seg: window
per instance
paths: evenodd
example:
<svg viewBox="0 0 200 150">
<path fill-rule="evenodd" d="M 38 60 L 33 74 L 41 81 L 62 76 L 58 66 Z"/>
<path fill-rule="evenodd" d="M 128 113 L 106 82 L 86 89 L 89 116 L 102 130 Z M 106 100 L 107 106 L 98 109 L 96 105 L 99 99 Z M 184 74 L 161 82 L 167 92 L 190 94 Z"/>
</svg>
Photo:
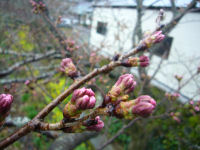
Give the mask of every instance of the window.
<svg viewBox="0 0 200 150">
<path fill-rule="evenodd" d="M 155 46 L 152 50 L 154 52 L 152 53 L 158 56 L 163 57 L 164 55 L 164 59 L 168 59 L 168 58 L 172 44 L 173 40 L 173 37 L 166 36 L 164 40 L 160 43 L 156 45 Z"/>
<path fill-rule="evenodd" d="M 105 35 L 107 31 L 107 23 L 99 22 L 97 24 L 97 31 L 96 32 L 100 34 Z"/>
</svg>

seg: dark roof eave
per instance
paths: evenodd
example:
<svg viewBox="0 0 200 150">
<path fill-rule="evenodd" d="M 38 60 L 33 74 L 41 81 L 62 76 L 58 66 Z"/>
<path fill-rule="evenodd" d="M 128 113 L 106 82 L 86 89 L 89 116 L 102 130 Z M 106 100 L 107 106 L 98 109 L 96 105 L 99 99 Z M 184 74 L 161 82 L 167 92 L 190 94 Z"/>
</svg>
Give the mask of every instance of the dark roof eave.
<svg viewBox="0 0 200 150">
<path fill-rule="evenodd" d="M 126 5 L 122 6 L 116 6 L 118 5 L 114 6 L 104 5 L 105 6 L 101 5 L 102 6 L 98 5 L 94 5 L 91 7 L 96 8 L 121 8 L 134 9 L 137 7 L 135 6 L 124 6 Z M 149 8 L 149 6 L 146 8 L 153 10 L 158 10 L 162 8 L 163 9 L 167 10 L 171 10 L 171 7 L 165 7 L 157 6 L 159 7 L 150 6 Z M 190 11 L 192 12 L 200 12 L 200 8 L 195 8 Z M 182 7 L 177 7 L 177 9 L 184 8 Z"/>
</svg>

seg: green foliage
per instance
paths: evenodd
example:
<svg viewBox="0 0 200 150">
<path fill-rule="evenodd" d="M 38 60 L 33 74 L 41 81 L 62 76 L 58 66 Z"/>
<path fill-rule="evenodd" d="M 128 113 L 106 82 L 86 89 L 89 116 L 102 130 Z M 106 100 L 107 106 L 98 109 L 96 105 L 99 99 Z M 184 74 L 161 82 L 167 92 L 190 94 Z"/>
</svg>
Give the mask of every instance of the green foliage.
<svg viewBox="0 0 200 150">
<path fill-rule="evenodd" d="M 94 150 L 95 149 L 92 144 L 88 141 L 86 142 L 84 142 L 77 146 L 74 150 Z"/>
<path fill-rule="evenodd" d="M 28 118 L 33 119 L 38 112 L 35 106 L 33 105 L 29 105 L 24 107 L 24 111 L 27 115 L 27 117 L 30 117 Z"/>
<path fill-rule="evenodd" d="M 46 150 L 47 148 L 48 146 L 49 148 L 50 142 L 48 138 L 47 140 L 47 137 L 43 135 L 36 133 L 34 133 L 33 136 L 33 142 L 36 148 L 37 146 L 37 149 L 42 150 Z"/>
<path fill-rule="evenodd" d="M 72 81 L 69 79 L 66 80 L 66 78 L 59 78 L 59 81 L 55 82 L 51 82 L 47 84 L 48 93 L 52 96 L 50 97 L 44 93 L 43 92 L 44 96 L 44 100 L 48 103 L 50 103 L 52 101 L 52 97 L 53 99 L 55 98 L 63 91 L 67 89 L 70 85 Z M 52 114 L 50 118 L 49 119 L 54 122 L 57 122 L 63 119 L 63 114 L 62 110 L 64 107 L 65 104 L 70 100 L 72 95 L 69 95 L 60 106 L 60 108 L 56 107 L 52 112 L 51 114 Z M 60 109 L 61 107 L 62 109 Z"/>
<path fill-rule="evenodd" d="M 110 126 L 108 131 L 112 137 L 114 135 L 123 127 L 124 124 L 122 120 L 116 118 L 112 118 L 111 121 L 112 126 Z M 129 144 L 131 141 L 131 137 L 128 132 L 124 132 L 126 133 L 123 133 L 115 139 L 116 141 L 123 145 L 123 146 L 125 150 L 127 149 Z"/>
<path fill-rule="evenodd" d="M 22 103 L 23 102 L 26 102 L 30 99 L 31 95 L 30 93 L 24 93 L 21 98 Z"/>
</svg>

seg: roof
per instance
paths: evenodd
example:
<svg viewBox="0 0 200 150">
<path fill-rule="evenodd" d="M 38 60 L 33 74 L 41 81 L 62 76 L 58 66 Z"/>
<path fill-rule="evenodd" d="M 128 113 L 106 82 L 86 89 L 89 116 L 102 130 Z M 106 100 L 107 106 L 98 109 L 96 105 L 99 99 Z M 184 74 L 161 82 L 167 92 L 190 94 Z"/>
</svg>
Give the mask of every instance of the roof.
<svg viewBox="0 0 200 150">
<path fill-rule="evenodd" d="M 102 1 L 94 3 L 93 7 L 135 7 L 136 5 L 136 4 L 135 0 L 102 0 Z M 171 7 L 171 5 L 170 0 L 144 0 L 143 5 L 144 3 L 144 6 L 148 7 L 152 6 L 150 7 Z M 185 7 L 193 0 L 176 0 L 176 6 L 179 7 Z M 198 8 L 200 6 L 199 2 L 198 4 Z"/>
<path fill-rule="evenodd" d="M 91 2 L 87 2 L 83 1 L 85 2 L 81 2 L 77 5 L 71 9 L 71 11 L 77 14 L 83 14 L 88 13 L 93 11 L 92 3 Z"/>
</svg>

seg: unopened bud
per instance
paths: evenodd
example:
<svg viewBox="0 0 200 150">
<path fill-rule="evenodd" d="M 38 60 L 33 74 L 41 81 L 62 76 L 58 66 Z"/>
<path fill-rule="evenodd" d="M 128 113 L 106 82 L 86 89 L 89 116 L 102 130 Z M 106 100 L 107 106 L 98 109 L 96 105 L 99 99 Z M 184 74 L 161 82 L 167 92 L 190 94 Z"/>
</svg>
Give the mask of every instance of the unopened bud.
<svg viewBox="0 0 200 150">
<path fill-rule="evenodd" d="M 174 121 L 178 122 L 176 123 L 181 123 L 181 120 L 177 117 L 181 114 L 172 112 L 171 111 L 170 115 Z"/>
<path fill-rule="evenodd" d="M 95 93 L 90 89 L 86 89 L 84 86 L 83 88 L 75 90 L 74 92 L 71 100 L 72 104 L 75 104 L 79 110 L 80 109 L 84 110 L 87 109 L 92 109 L 95 105 L 96 101 L 95 97 Z"/>
<path fill-rule="evenodd" d="M 175 77 L 179 83 L 182 79 L 183 77 L 184 76 L 175 75 Z"/>
<path fill-rule="evenodd" d="M 144 116 L 142 117 L 148 116 L 152 113 L 156 106 L 156 101 L 154 99 L 147 95 L 143 95 L 145 96 L 141 96 L 136 99 L 134 103 L 135 104 L 132 109 L 132 113 L 137 115 Z"/>
<path fill-rule="evenodd" d="M 110 101 L 114 103 L 118 103 L 119 101 L 123 101 L 127 100 L 129 96 L 127 94 L 133 91 L 136 85 L 136 82 L 132 74 L 125 74 L 121 76 L 120 76 L 118 80 L 112 88 L 108 93 L 106 97 L 107 101 L 104 102 L 109 103 Z"/>
<path fill-rule="evenodd" d="M 150 96 L 144 95 L 145 96 L 141 96 L 134 100 L 132 100 L 124 102 L 120 102 L 117 106 L 115 110 L 116 116 L 123 117 L 127 119 L 131 119 L 134 115 L 138 115 L 144 117 L 148 116 L 152 113 L 156 106 L 156 101 L 152 98 Z"/>
<path fill-rule="evenodd" d="M 4 120 L 7 116 L 11 107 L 11 105 L 13 101 L 13 96 L 9 94 L 1 94 L 0 97 L 0 126 L 3 124 Z"/>
<path fill-rule="evenodd" d="M 200 65 L 197 70 L 197 73 L 200 73 Z"/>
<path fill-rule="evenodd" d="M 64 59 L 63 59 L 60 66 L 60 70 L 63 72 L 65 72 L 68 76 L 72 78 L 76 77 L 78 73 L 77 74 L 77 70 L 74 64 L 73 63 L 71 58 L 66 58 Z"/>
<path fill-rule="evenodd" d="M 196 112 L 197 110 L 197 112 L 200 111 L 200 110 L 199 106 L 195 106 L 194 108 Z"/>
<path fill-rule="evenodd" d="M 98 115 L 92 122 L 93 122 L 92 125 L 88 124 L 90 125 L 86 124 L 85 125 L 88 131 L 89 130 L 94 131 L 98 132 L 98 131 L 102 130 L 103 126 L 104 128 L 104 123 L 100 118 Z"/>
<path fill-rule="evenodd" d="M 147 56 L 140 56 L 139 58 L 140 66 L 143 67 L 147 67 L 149 64 L 149 57 Z"/>
<path fill-rule="evenodd" d="M 148 36 L 144 39 L 143 43 L 144 42 L 148 49 L 149 48 L 150 48 L 153 44 L 160 43 L 163 39 L 164 41 L 165 35 L 162 34 L 162 31 L 157 31 L 152 34 L 146 35 Z"/>
<path fill-rule="evenodd" d="M 170 100 L 177 100 L 180 96 L 180 94 L 178 93 L 169 94 L 171 93 L 165 93 L 165 97 Z"/>
<path fill-rule="evenodd" d="M 139 58 L 137 57 L 131 57 L 123 61 L 122 65 L 126 67 L 137 67 L 138 66 L 143 67 L 147 67 L 149 64 L 149 57 L 145 56 L 140 56 Z"/>
</svg>

